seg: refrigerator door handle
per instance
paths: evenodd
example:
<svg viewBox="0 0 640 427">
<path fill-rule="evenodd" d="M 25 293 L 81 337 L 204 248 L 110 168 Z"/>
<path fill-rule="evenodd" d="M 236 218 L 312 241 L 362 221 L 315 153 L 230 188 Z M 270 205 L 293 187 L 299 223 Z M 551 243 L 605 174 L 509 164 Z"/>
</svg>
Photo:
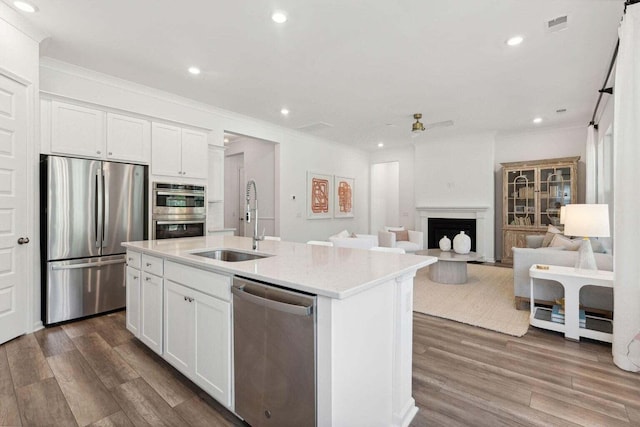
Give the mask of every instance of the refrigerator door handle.
<svg viewBox="0 0 640 427">
<path fill-rule="evenodd" d="M 96 248 L 101 248 L 101 237 L 100 233 L 102 229 L 101 223 L 102 215 L 101 217 L 102 207 L 101 187 L 100 182 L 101 174 L 100 170 L 97 170 L 95 176 L 95 184 L 94 188 L 95 192 L 94 214 L 95 234 L 95 244 Z"/>
<path fill-rule="evenodd" d="M 107 178 L 106 180 L 104 169 L 102 172 L 102 198 L 103 208 L 102 213 L 103 217 L 102 220 L 102 247 L 107 247 L 107 238 L 109 230 L 108 228 L 109 224 L 109 214 L 108 216 L 109 208 L 109 202 L 110 202 L 107 191 L 106 184 Z"/>
<path fill-rule="evenodd" d="M 125 263 L 126 261 L 123 257 L 123 259 L 103 261 L 94 262 L 90 263 L 74 264 L 66 265 L 52 265 L 50 268 L 55 271 L 60 270 L 65 270 L 80 269 L 98 267 L 109 265 Z"/>
</svg>

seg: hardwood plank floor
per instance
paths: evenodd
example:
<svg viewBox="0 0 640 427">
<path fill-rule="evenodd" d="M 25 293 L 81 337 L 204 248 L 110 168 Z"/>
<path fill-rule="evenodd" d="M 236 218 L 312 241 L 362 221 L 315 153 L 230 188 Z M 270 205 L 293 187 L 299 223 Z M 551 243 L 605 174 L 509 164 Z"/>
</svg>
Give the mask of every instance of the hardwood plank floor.
<svg viewBox="0 0 640 427">
<path fill-rule="evenodd" d="M 571 342 L 556 333 L 531 328 L 524 337 L 518 338 L 422 314 L 414 314 L 414 347 L 413 394 L 420 410 L 410 426 L 640 426 L 640 374 L 622 371 L 613 365 L 610 345 L 593 341 Z M 0 426 L 73 426 L 77 425 L 108 426 L 239 426 L 246 425 L 137 340 L 126 330 L 124 311 L 47 329 L 18 338 L 0 347 Z"/>
</svg>

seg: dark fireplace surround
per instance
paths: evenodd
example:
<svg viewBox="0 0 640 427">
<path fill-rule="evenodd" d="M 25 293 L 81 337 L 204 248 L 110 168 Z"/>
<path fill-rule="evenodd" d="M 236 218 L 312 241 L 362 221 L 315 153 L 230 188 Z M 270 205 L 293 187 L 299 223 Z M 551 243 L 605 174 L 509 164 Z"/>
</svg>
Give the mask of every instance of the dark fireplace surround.
<svg viewBox="0 0 640 427">
<path fill-rule="evenodd" d="M 471 239 L 471 251 L 476 252 L 476 219 L 437 218 L 428 218 L 428 240 L 427 244 L 429 249 L 435 248 L 439 248 L 439 240 L 446 235 L 452 242 L 452 248 L 453 246 L 453 238 L 463 230 Z"/>
</svg>

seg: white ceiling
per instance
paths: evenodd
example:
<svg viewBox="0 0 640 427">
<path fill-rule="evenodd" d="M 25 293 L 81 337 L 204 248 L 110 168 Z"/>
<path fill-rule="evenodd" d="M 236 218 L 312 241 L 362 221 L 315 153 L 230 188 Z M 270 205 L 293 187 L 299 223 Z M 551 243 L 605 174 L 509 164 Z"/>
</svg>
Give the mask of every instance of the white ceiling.
<svg viewBox="0 0 640 427">
<path fill-rule="evenodd" d="M 294 129 L 323 121 L 333 126 L 313 132 L 318 136 L 372 150 L 381 141 L 388 147 L 411 142 L 412 113 L 422 112 L 425 124 L 453 119 L 455 126 L 428 130 L 419 140 L 461 132 L 513 132 L 588 124 L 613 51 L 623 8 L 623 0 L 270 0 L 189 0 L 32 0 L 40 12 L 25 17 L 52 37 L 43 44 L 41 56 L 48 56 Z M 568 29 L 554 33 L 546 33 L 545 21 L 567 14 Z M 275 9 L 287 11 L 289 21 L 278 25 L 269 18 Z M 504 40 L 517 33 L 526 39 L 516 48 L 507 47 Z M 194 64 L 204 71 L 196 78 L 185 71 Z M 286 118 L 279 113 L 284 105 L 292 112 Z M 545 118 L 541 125 L 531 124 L 534 116 Z M 555 113 L 565 107 L 567 112 Z"/>
</svg>

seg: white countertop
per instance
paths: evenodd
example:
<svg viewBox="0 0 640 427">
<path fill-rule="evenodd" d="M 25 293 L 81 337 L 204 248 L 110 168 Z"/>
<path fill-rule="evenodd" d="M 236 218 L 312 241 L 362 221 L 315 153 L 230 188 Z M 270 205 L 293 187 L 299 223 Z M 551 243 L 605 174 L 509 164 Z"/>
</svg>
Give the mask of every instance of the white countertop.
<svg viewBox="0 0 640 427">
<path fill-rule="evenodd" d="M 122 245 L 131 249 L 209 270 L 252 278 L 298 290 L 337 299 L 343 299 L 391 279 L 416 270 L 438 261 L 435 257 L 390 253 L 338 247 L 331 247 L 281 241 L 260 241 L 257 252 L 251 250 L 252 238 L 233 236 L 207 236 L 202 237 L 126 242 Z M 191 253 L 224 248 L 274 256 L 255 260 L 239 262 L 224 262 L 195 255 Z"/>
<path fill-rule="evenodd" d="M 231 231 L 235 232 L 236 230 L 236 228 L 209 228 L 208 227 L 207 232 L 222 232 Z"/>
</svg>

